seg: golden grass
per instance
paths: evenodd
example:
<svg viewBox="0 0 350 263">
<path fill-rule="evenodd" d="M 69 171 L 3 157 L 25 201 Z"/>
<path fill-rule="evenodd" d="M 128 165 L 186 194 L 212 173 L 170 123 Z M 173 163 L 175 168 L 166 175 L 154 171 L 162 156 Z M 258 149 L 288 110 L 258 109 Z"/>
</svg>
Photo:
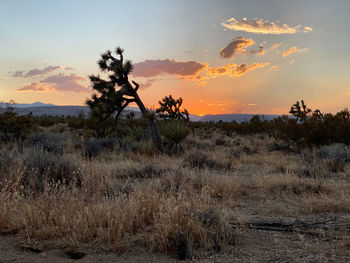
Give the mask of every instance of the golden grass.
<svg viewBox="0 0 350 263">
<path fill-rule="evenodd" d="M 237 234 L 230 223 L 237 218 L 249 218 L 251 210 L 264 215 L 268 213 L 285 216 L 324 213 L 341 213 L 349 211 L 350 203 L 349 180 L 349 166 L 345 165 L 345 173 L 335 174 L 327 171 L 327 177 L 304 176 L 306 167 L 299 155 L 280 152 L 268 152 L 266 138 L 255 136 L 241 137 L 241 145 L 229 144 L 233 139 L 214 132 L 213 139 L 188 138 L 184 143 L 185 152 L 179 155 L 155 154 L 147 143 L 141 143 L 142 150 L 135 152 L 103 152 L 92 160 L 87 159 L 70 143 L 59 158 L 67 158 L 75 164 L 65 172 L 70 174 L 70 178 L 79 175 L 82 181 L 78 185 L 74 180 L 64 185 L 58 181 L 40 182 L 42 188 L 34 188 L 32 184 L 26 185 L 23 176 L 30 176 L 34 182 L 38 171 L 26 172 L 24 157 L 29 148 L 18 152 L 16 145 L 12 145 L 12 149 L 2 145 L 2 150 L 13 156 L 12 162 L 0 165 L 0 232 L 16 232 L 21 237 L 31 240 L 50 240 L 60 246 L 89 246 L 99 244 L 103 245 L 108 249 L 122 251 L 131 247 L 141 245 L 153 251 L 175 251 L 178 235 L 182 232 L 193 249 L 202 249 L 211 250 L 219 244 L 221 248 L 231 247 L 234 243 Z M 199 154 L 204 165 L 201 167 L 190 164 L 188 157 Z M 233 156 L 232 151 L 243 151 L 239 156 Z M 216 144 L 216 138 L 223 139 L 225 143 Z M 243 147 L 254 149 L 257 151 L 246 151 Z M 326 167 L 319 160 L 320 169 Z M 49 170 L 45 176 L 50 176 Z"/>
</svg>

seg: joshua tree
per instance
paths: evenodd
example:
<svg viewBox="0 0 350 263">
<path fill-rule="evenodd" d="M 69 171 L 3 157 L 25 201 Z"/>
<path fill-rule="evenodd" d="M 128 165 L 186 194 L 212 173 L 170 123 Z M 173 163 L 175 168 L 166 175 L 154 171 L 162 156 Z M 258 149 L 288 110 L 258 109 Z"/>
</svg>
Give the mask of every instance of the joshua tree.
<svg viewBox="0 0 350 263">
<path fill-rule="evenodd" d="M 302 121 L 300 122 L 305 122 L 305 121 L 307 118 L 308 114 L 312 112 L 312 110 L 306 107 L 306 106 L 303 100 L 301 100 L 301 105 L 299 101 L 298 101 L 293 105 L 291 107 L 290 113 L 296 117 L 296 119 Z"/>
<path fill-rule="evenodd" d="M 187 110 L 185 108 L 182 112 L 180 108 L 183 102 L 182 98 L 180 96 L 180 98 L 176 100 L 170 95 L 162 99 L 162 101 L 159 101 L 160 106 L 161 107 L 156 110 L 157 113 L 159 113 L 159 117 L 165 119 L 178 119 L 178 120 L 182 119 L 188 121 L 189 119 L 189 115 Z"/>
<path fill-rule="evenodd" d="M 128 75 L 132 72 L 133 66 L 130 60 L 124 61 L 123 52 L 125 51 L 118 46 L 115 50 L 116 55 L 120 58 L 113 56 L 111 51 L 107 51 L 101 55 L 101 59 L 97 62 L 102 72 L 110 73 L 109 76 L 109 80 L 101 79 L 99 75 L 90 75 L 89 77 L 93 85 L 93 89 L 97 91 L 98 94 L 94 94 L 91 99 L 86 101 L 87 105 L 91 108 L 92 114 L 99 118 L 102 121 L 107 119 L 115 114 L 116 121 L 118 119 L 121 113 L 130 103 L 135 102 L 139 108 L 143 116 L 148 118 L 149 113 L 140 98 L 137 92 L 139 88 L 139 84 L 134 81 L 130 83 Z M 158 149 L 161 149 L 161 141 L 155 123 L 155 121 L 150 119 L 153 140 Z"/>
<path fill-rule="evenodd" d="M 101 95 L 93 94 L 92 99 L 87 101 L 88 106 L 89 105 L 93 112 L 99 115 L 101 119 L 106 119 L 116 113 L 116 120 L 121 113 L 130 103 L 135 102 L 138 106 L 143 115 L 147 115 L 147 110 L 137 93 L 139 86 L 139 84 L 132 80 L 133 85 L 129 82 L 128 74 L 132 71 L 133 67 L 132 63 L 128 60 L 124 61 L 123 50 L 118 46 L 114 52 L 119 56 L 119 59 L 113 56 L 111 51 L 108 51 L 102 54 L 98 64 L 102 72 L 107 72 L 111 73 L 109 76 L 109 80 L 102 80 L 99 75 L 90 75 L 89 78 L 93 84 L 93 88 Z M 115 88 L 119 86 L 119 90 Z"/>
</svg>

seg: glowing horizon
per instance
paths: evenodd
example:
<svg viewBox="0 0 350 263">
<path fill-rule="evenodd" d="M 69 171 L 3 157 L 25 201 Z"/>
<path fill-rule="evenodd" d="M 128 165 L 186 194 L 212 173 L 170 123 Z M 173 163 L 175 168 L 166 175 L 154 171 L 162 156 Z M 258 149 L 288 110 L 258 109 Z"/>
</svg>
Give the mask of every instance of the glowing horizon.
<svg viewBox="0 0 350 263">
<path fill-rule="evenodd" d="M 2 37 L 0 59 L 0 101 L 14 100 L 18 103 L 32 103 L 37 101 L 59 105 L 82 105 L 92 94 L 87 75 L 100 73 L 96 63 L 101 53 L 118 45 L 125 49 L 125 58 L 133 61 L 134 71 L 130 77 L 141 84 L 139 94 L 146 106 L 151 108 L 158 107 L 158 101 L 171 94 L 174 98 L 182 97 L 189 112 L 196 115 L 237 113 L 260 114 L 287 114 L 291 105 L 302 98 L 310 108 L 334 113 L 348 107 L 350 100 L 350 81 L 348 77 L 350 56 L 347 50 L 350 43 L 350 21 L 346 18 L 350 2 L 341 0 L 333 2 L 319 0 L 284 2 L 270 0 L 262 1 L 181 1 L 173 2 L 154 0 L 147 3 L 135 0 L 127 3 L 114 3 L 109 1 L 79 0 L 73 2 L 64 0 L 57 3 L 39 0 L 25 2 L 13 0 L 0 2 L 0 33 Z"/>
</svg>

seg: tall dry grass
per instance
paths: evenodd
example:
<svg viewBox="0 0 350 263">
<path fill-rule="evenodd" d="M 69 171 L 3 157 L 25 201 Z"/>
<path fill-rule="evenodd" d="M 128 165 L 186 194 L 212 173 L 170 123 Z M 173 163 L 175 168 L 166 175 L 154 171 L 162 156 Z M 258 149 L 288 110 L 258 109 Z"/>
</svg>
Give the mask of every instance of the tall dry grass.
<svg viewBox="0 0 350 263">
<path fill-rule="evenodd" d="M 314 157 L 311 167 L 305 164 L 305 156 L 296 154 L 269 150 L 270 139 L 261 136 L 231 137 L 214 132 L 209 139 L 189 136 L 184 143 L 184 152 L 178 155 L 156 154 L 147 142 L 134 142 L 134 149 L 120 148 L 122 144 L 111 142 L 100 145 L 77 144 L 70 133 L 58 152 L 53 144 L 49 148 L 34 144 L 35 140 L 19 145 L 15 144 L 1 145 L 0 162 L 0 233 L 14 233 L 28 241 L 49 240 L 59 246 L 103 246 L 108 249 L 122 251 L 134 246 L 142 246 L 154 251 L 172 252 L 178 249 L 179 239 L 185 240 L 191 251 L 231 249 L 239 235 L 232 223 L 250 218 L 255 215 L 262 216 L 270 215 L 289 216 L 324 213 L 342 213 L 350 211 L 349 164 L 345 164 L 344 172 L 336 172 L 327 166 L 327 161 Z M 85 146 L 100 149 L 92 155 L 87 155 Z"/>
</svg>

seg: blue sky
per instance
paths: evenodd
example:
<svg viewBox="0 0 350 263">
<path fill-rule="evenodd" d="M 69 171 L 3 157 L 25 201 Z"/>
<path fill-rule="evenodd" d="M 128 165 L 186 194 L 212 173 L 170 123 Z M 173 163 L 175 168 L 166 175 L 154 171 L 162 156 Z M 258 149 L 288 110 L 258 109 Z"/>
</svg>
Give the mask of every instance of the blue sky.
<svg viewBox="0 0 350 263">
<path fill-rule="evenodd" d="M 43 101 L 63 105 L 81 105 L 91 94 L 88 80 L 81 80 L 92 73 L 98 73 L 96 62 L 102 52 L 120 45 L 126 50 L 125 56 L 137 65 L 155 66 L 149 63 L 141 64 L 148 60 L 171 60 L 174 67 L 179 62 L 194 61 L 201 64 L 205 69 L 224 66 L 228 64 L 241 65 L 267 64 L 238 76 L 221 75 L 208 77 L 200 83 L 185 78 L 176 72 L 162 71 L 156 76 L 135 78 L 142 83 L 146 83 L 140 93 L 146 104 L 152 106 L 163 97 L 170 94 L 183 97 L 187 108 L 196 114 L 241 112 L 258 113 L 287 113 L 291 104 L 303 98 L 311 107 L 334 112 L 348 106 L 350 99 L 349 59 L 350 33 L 350 1 L 335 0 L 331 1 L 266 1 L 262 0 L 248 1 L 96 1 L 88 0 L 34 1 L 1 0 L 0 8 L 0 100 L 14 99 L 19 102 Z M 264 34 L 226 28 L 221 24 L 231 18 L 241 21 L 245 17 L 249 23 L 257 19 L 281 26 L 285 24 L 291 28 L 301 25 L 301 29 L 311 27 L 312 31 L 289 34 Z M 241 37 L 255 42 L 231 57 L 223 58 L 219 54 L 232 40 Z M 60 69 L 33 77 L 13 76 L 16 71 L 27 71 L 60 65 Z M 250 50 L 256 50 L 260 44 L 264 47 L 265 54 L 253 54 Z M 81 81 L 78 88 L 69 90 L 69 81 Z M 282 53 L 296 46 L 295 52 L 283 58 Z M 279 47 L 272 49 L 273 44 L 281 42 Z M 39 88 L 30 90 L 35 82 Z M 59 86 L 63 78 L 65 87 Z"/>
</svg>

